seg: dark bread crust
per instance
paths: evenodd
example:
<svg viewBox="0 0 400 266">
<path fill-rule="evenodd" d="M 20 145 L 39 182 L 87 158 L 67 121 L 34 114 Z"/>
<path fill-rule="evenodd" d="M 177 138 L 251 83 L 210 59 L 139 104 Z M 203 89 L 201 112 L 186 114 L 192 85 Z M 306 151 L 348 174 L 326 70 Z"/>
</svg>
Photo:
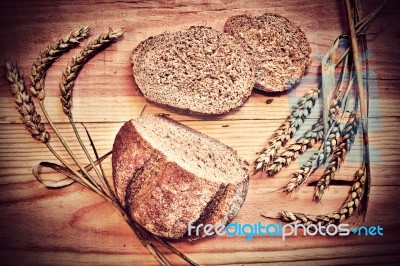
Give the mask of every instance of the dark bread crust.
<svg viewBox="0 0 400 266">
<path fill-rule="evenodd" d="M 162 154 L 156 152 L 139 175 L 139 178 L 143 177 L 139 188 L 135 187 L 138 182 L 132 182 L 132 185 L 128 187 L 127 202 L 128 208 L 132 218 L 149 231 L 157 235 L 169 238 L 178 238 L 184 235 L 187 231 L 187 226 L 190 220 L 198 220 L 203 211 L 206 207 L 208 202 L 212 201 L 220 188 L 208 180 L 201 179 L 186 171 L 173 162 L 168 162 Z"/>
<path fill-rule="evenodd" d="M 254 86 L 255 77 L 252 59 L 246 52 L 243 44 L 231 36 L 222 32 L 218 32 L 208 27 L 198 26 L 193 26 L 184 30 L 171 33 L 167 32 L 149 38 L 141 42 L 133 51 L 130 59 L 132 63 L 134 80 L 146 99 L 163 106 L 168 106 L 174 109 L 192 113 L 198 115 L 208 115 L 223 114 L 242 105 L 248 99 Z"/>
<path fill-rule="evenodd" d="M 238 212 L 247 194 L 249 182 L 250 180 L 246 179 L 241 182 L 237 184 L 231 185 L 233 184 L 226 185 L 222 184 L 217 192 L 214 196 L 212 200 L 207 205 L 200 217 L 194 224 L 194 226 L 201 224 L 205 225 L 208 224 L 214 225 L 221 224 L 225 225 L 231 222 Z M 196 235 L 188 236 L 187 233 L 184 237 L 192 241 L 205 237 L 204 233 L 201 232 L 201 234 L 197 236 Z"/>
<path fill-rule="evenodd" d="M 118 198 L 122 206 L 125 207 L 126 203 L 125 201 L 127 188 L 133 176 L 139 171 L 141 171 L 144 166 L 149 159 L 152 153 L 152 148 L 149 143 L 145 141 L 139 136 L 134 128 L 130 124 L 130 122 L 126 122 L 119 131 L 114 141 L 112 153 L 112 168 L 115 191 Z"/>
<path fill-rule="evenodd" d="M 230 17 L 225 24 L 224 31 L 241 41 L 246 47 L 247 53 L 253 57 L 255 66 L 256 78 L 255 88 L 269 92 L 275 92 L 284 91 L 289 89 L 299 82 L 300 78 L 304 75 L 306 69 L 311 62 L 310 58 L 311 48 L 304 33 L 301 29 L 288 19 L 280 15 L 269 13 L 259 16 L 241 15 Z"/>
<path fill-rule="evenodd" d="M 124 124 L 116 136 L 113 148 L 113 155 L 112 159 L 114 183 L 118 198 L 129 214 L 136 222 L 154 234 L 163 237 L 175 239 L 184 237 L 194 240 L 205 236 L 193 237 L 187 237 L 187 228 L 189 221 L 196 221 L 193 223 L 226 224 L 236 216 L 247 194 L 248 184 L 248 176 L 239 182 L 225 183 L 221 181 L 213 181 L 198 177 L 189 171 L 184 169 L 175 162 L 169 161 L 166 156 L 158 150 L 153 148 L 139 133 L 135 128 L 133 120 Z M 163 118 L 170 123 L 182 127 L 182 125 L 168 118 Z M 187 129 L 201 135 L 193 129 Z M 207 135 L 202 137 L 211 139 Z M 238 163 L 243 163 L 238 159 Z M 230 151 L 235 152 L 229 148 Z"/>
</svg>

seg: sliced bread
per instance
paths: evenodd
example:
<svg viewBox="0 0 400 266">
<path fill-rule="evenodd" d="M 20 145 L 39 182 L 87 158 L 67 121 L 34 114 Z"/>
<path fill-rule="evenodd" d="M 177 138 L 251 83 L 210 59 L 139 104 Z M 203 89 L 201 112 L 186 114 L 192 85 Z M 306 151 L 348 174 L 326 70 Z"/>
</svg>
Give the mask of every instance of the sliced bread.
<svg viewBox="0 0 400 266">
<path fill-rule="evenodd" d="M 269 92 L 278 92 L 290 89 L 293 85 L 297 84 L 300 78 L 304 75 L 306 67 L 310 64 L 310 56 L 311 50 L 310 45 L 303 31 L 288 19 L 279 15 L 267 13 L 263 15 L 254 17 L 247 15 L 241 15 L 230 17 L 227 21 L 224 27 L 224 31 L 233 36 L 247 45 L 247 51 L 253 58 L 256 77 L 255 88 Z"/>
<path fill-rule="evenodd" d="M 218 141 L 163 116 L 147 115 L 125 123 L 116 136 L 113 148 L 112 161 L 114 183 L 117 196 L 121 203 L 135 221 L 153 234 L 163 237 L 175 239 L 185 237 L 195 239 L 205 235 L 187 237 L 188 223 L 193 220 L 195 224 L 226 224 L 235 217 L 244 201 L 247 194 L 249 177 L 247 167 L 232 149 Z"/>
<path fill-rule="evenodd" d="M 187 29 L 172 33 L 165 33 L 149 38 L 138 45 L 134 50 L 131 56 L 134 79 L 146 99 L 159 104 L 194 113 L 203 114 L 222 114 L 242 105 L 250 95 L 254 84 L 255 77 L 251 59 L 242 44 L 230 35 L 203 26 L 193 26 Z"/>
</svg>

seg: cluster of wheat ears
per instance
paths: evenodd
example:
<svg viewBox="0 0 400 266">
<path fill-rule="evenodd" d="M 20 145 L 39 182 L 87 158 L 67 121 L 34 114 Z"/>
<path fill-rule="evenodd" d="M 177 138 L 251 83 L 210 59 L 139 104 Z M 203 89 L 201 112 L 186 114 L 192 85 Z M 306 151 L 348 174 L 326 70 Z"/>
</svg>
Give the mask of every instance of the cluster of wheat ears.
<svg viewBox="0 0 400 266">
<path fill-rule="evenodd" d="M 345 0 L 349 29 L 349 34 L 343 34 L 336 39 L 321 63 L 322 79 L 318 86 L 309 90 L 296 104 L 287 118 L 273 134 L 255 162 L 255 172 L 261 171 L 270 176 L 274 176 L 299 157 L 303 153 L 317 144 L 321 143 L 319 149 L 296 171 L 292 175 L 288 183 L 282 190 L 288 194 L 300 187 L 315 170 L 325 164 L 327 165 L 315 188 L 313 197 L 314 201 L 320 201 L 345 159 L 355 139 L 359 127 L 361 127 L 363 142 L 363 156 L 361 165 L 354 176 L 348 197 L 339 209 L 331 213 L 323 215 L 315 215 L 283 211 L 275 217 L 261 215 L 267 218 L 275 218 L 295 224 L 300 223 L 307 225 L 312 223 L 331 224 L 338 224 L 354 215 L 353 226 L 358 226 L 360 222 L 364 220 L 367 208 L 370 185 L 370 171 L 368 139 L 368 106 L 369 102 L 368 85 L 368 62 L 366 57 L 362 65 L 360 53 L 367 51 L 366 30 L 374 18 L 380 11 L 386 3 L 386 1 L 368 15 L 363 17 L 361 13 L 361 6 L 358 0 L 353 3 L 349 0 Z M 323 106 L 322 115 L 314 125 L 299 138 L 291 144 L 284 148 L 304 123 L 321 95 Z M 352 94 L 355 98 L 354 105 L 349 107 Z M 364 84 L 363 79 L 363 72 L 366 76 Z"/>
<path fill-rule="evenodd" d="M 11 87 L 11 92 L 16 103 L 23 122 L 33 138 L 44 143 L 47 147 L 62 164 L 61 165 L 44 162 L 33 168 L 33 175 L 47 187 L 56 188 L 64 187 L 75 182 L 79 183 L 98 194 L 113 205 L 127 222 L 143 245 L 147 247 L 161 265 L 169 265 L 168 261 L 155 243 L 162 245 L 192 265 L 198 265 L 163 239 L 149 233 L 132 220 L 119 203 L 112 188 L 108 182 L 101 163 L 111 152 L 99 157 L 93 142 L 88 131 L 86 130 L 95 158 L 92 157 L 84 144 L 74 121 L 72 111 L 72 99 L 74 83 L 85 63 L 94 55 L 109 45 L 114 41 L 122 37 L 123 33 L 121 29 L 115 30 L 110 29 L 107 33 L 102 34 L 88 42 L 71 60 L 62 74 L 62 79 L 59 86 L 62 106 L 63 111 L 68 118 L 75 134 L 76 138 L 90 163 L 89 165 L 83 166 L 69 146 L 52 121 L 45 107 L 45 77 L 48 70 L 51 66 L 60 56 L 76 46 L 83 40 L 89 36 L 89 26 L 81 26 L 48 45 L 44 52 L 40 53 L 32 66 L 30 77 L 31 83 L 29 91 L 25 85 L 23 75 L 19 72 L 18 67 L 10 62 L 6 62 L 7 73 L 6 77 Z M 79 169 L 75 170 L 52 146 L 50 134 L 46 129 L 40 115 L 37 111 L 31 95 L 37 99 L 42 112 L 56 136 Z M 65 175 L 67 178 L 59 181 L 49 183 L 42 180 L 40 174 L 40 167 L 49 167 Z M 93 168 L 95 175 L 90 173 Z"/>
<path fill-rule="evenodd" d="M 286 222 L 310 224 L 319 222 L 325 224 L 341 222 L 355 213 L 364 217 L 367 207 L 370 180 L 367 119 L 368 103 L 368 88 L 363 87 L 359 47 L 366 51 L 365 30 L 384 5 L 383 4 L 367 16 L 362 17 L 358 0 L 353 4 L 345 0 L 349 26 L 349 35 L 345 34 L 337 38 L 322 63 L 323 80 L 317 87 L 312 89 L 301 98 L 288 117 L 274 133 L 267 145 L 261 152 L 255 164 L 256 171 L 263 171 L 272 176 L 288 165 L 308 149 L 322 141 L 321 146 L 300 169 L 295 172 L 283 191 L 290 192 L 299 187 L 318 167 L 327 162 L 327 167 L 315 189 L 314 199 L 319 201 L 340 167 L 354 140 L 361 120 L 364 144 L 364 156 L 362 164 L 354 176 L 354 180 L 347 199 L 337 211 L 324 215 L 310 215 L 283 211 L 276 217 Z M 71 60 L 62 75 L 62 79 L 59 86 L 63 111 L 68 118 L 78 141 L 91 164 L 85 166 L 79 161 L 52 121 L 45 107 L 45 79 L 47 71 L 59 57 L 76 46 L 89 36 L 89 26 L 82 26 L 49 44 L 33 63 L 30 75 L 31 86 L 28 91 L 24 79 L 17 66 L 10 62 L 6 62 L 7 73 L 6 77 L 10 85 L 12 94 L 23 122 L 33 138 L 45 144 L 62 165 L 43 163 L 33 169 L 34 176 L 47 187 L 62 187 L 77 182 L 100 195 L 117 209 L 135 233 L 143 245 L 147 247 L 161 265 L 169 265 L 170 263 L 155 244 L 162 245 L 192 265 L 197 264 L 172 246 L 165 240 L 151 234 L 132 221 L 118 202 L 100 163 L 111 153 L 99 157 L 87 129 L 86 133 L 90 141 L 95 157 L 93 159 L 83 142 L 73 119 L 72 104 L 74 82 L 83 66 L 93 55 L 123 36 L 122 30 L 109 30 L 88 42 Z M 335 91 L 329 105 L 324 108 L 324 115 L 302 136 L 278 155 L 279 150 L 285 146 L 307 118 L 319 97 L 331 90 Z M 46 129 L 40 115 L 37 111 L 32 97 L 36 98 L 41 110 L 52 130 L 78 168 L 78 171 L 72 166 L 53 148 L 50 134 Z M 55 183 L 46 183 L 40 177 L 40 167 L 50 167 L 68 177 Z M 356 100 L 353 107 L 349 107 L 350 90 L 357 86 Z M 349 40 L 347 49 L 338 56 L 340 42 L 344 39 Z M 335 80 L 335 70 L 341 67 L 340 76 Z M 327 82 L 323 77 L 331 77 Z M 351 109 L 350 115 L 344 115 Z"/>
</svg>

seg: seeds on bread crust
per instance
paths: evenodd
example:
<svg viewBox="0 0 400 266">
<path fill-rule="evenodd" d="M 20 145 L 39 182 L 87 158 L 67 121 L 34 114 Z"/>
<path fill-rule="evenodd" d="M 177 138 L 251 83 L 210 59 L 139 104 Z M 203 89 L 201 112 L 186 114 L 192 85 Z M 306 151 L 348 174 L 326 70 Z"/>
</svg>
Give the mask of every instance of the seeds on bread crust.
<svg viewBox="0 0 400 266">
<path fill-rule="evenodd" d="M 172 33 L 165 33 L 149 38 L 138 45 L 134 50 L 131 59 L 135 81 L 145 98 L 153 102 L 182 110 L 188 110 L 194 113 L 205 114 L 222 114 L 242 105 L 250 95 L 254 84 L 255 77 L 252 60 L 241 43 L 230 35 L 218 32 L 208 27 L 194 26 L 187 29 Z"/>
<path fill-rule="evenodd" d="M 279 15 L 268 13 L 257 17 L 253 17 L 248 15 L 242 15 L 230 17 L 225 24 L 224 31 L 233 36 L 247 45 L 247 51 L 253 58 L 255 66 L 256 80 L 255 88 L 269 92 L 275 92 L 288 90 L 297 83 L 304 74 L 306 68 L 310 63 L 310 57 L 311 49 L 303 31 L 288 19 Z"/>
</svg>

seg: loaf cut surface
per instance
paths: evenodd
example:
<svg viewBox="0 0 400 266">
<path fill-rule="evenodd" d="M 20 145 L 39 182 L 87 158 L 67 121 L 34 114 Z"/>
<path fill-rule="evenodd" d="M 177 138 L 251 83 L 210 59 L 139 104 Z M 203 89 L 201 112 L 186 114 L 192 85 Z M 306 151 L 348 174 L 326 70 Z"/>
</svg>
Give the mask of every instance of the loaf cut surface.
<svg viewBox="0 0 400 266">
<path fill-rule="evenodd" d="M 241 15 L 230 17 L 225 24 L 224 31 L 247 45 L 247 51 L 253 58 L 256 77 L 255 88 L 269 92 L 276 92 L 288 90 L 294 85 L 298 83 L 299 79 L 304 75 L 306 67 L 310 64 L 310 57 L 311 49 L 309 44 L 303 31 L 292 22 L 286 18 L 280 15 L 268 13 L 260 16 Z"/>
<path fill-rule="evenodd" d="M 246 166 L 232 149 L 213 139 L 165 117 L 149 115 L 141 117 L 124 124 L 117 135 L 114 144 L 112 161 L 114 182 L 117 195 L 122 205 L 126 208 L 133 219 L 149 231 L 158 236 L 169 238 L 178 238 L 187 237 L 187 229 L 189 221 L 194 221 L 194 224 L 226 224 L 235 217 L 244 201 L 247 194 L 248 184 L 248 174 Z M 204 235 L 189 237 L 195 239 Z"/>
<path fill-rule="evenodd" d="M 187 29 L 172 33 L 167 32 L 147 39 L 139 44 L 134 50 L 131 56 L 134 78 L 144 97 L 153 102 L 182 110 L 200 114 L 222 114 L 242 105 L 250 95 L 255 82 L 255 76 L 251 57 L 247 53 L 242 43 L 231 36 L 222 32 L 218 32 L 208 27 L 194 26 Z"/>
</svg>

